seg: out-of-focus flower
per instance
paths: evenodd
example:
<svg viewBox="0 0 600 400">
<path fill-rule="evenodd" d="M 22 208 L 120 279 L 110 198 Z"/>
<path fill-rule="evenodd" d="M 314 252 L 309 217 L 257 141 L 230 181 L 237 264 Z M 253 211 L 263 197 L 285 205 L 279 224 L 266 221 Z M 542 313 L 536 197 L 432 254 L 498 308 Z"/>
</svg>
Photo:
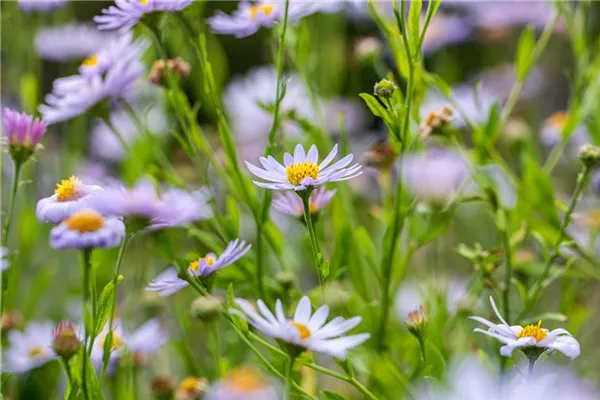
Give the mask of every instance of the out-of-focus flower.
<svg viewBox="0 0 600 400">
<path fill-rule="evenodd" d="M 23 332 L 15 330 L 10 331 L 7 336 L 8 340 L 8 347 L 5 351 L 4 356 L 4 371 L 14 373 L 23 373 L 41 366 L 56 358 L 56 354 L 52 351 L 51 346 L 53 335 L 54 324 L 50 322 L 43 322 L 39 323 L 33 322 L 28 324 Z"/>
<path fill-rule="evenodd" d="M 189 75 L 191 68 L 189 64 L 180 57 L 176 57 L 175 59 L 170 59 L 165 62 L 165 60 L 156 60 L 153 65 L 149 76 L 149 80 L 152 84 L 156 85 L 160 85 L 165 75 L 165 70 L 171 71 L 177 77 L 185 77 Z"/>
<path fill-rule="evenodd" d="M 44 27 L 38 30 L 35 36 L 35 48 L 39 57 L 45 60 L 63 62 L 82 60 L 101 49 L 105 45 L 106 41 L 111 39 L 113 35 L 109 33 L 98 31 L 95 26 L 87 24 L 69 24 L 56 27 Z"/>
<path fill-rule="evenodd" d="M 166 332 L 162 330 L 158 319 L 151 319 L 133 332 L 129 332 L 124 329 L 120 320 L 115 320 L 113 326 L 111 351 L 109 360 L 108 371 L 113 372 L 117 361 L 122 357 L 125 352 L 132 354 L 139 360 L 142 359 L 148 355 L 156 353 L 160 348 L 168 339 Z M 109 331 L 109 324 L 107 323 L 96 339 L 90 357 L 90 359 L 96 368 L 101 368 L 105 343 L 107 339 Z"/>
<path fill-rule="evenodd" d="M 218 257 L 213 253 L 209 253 L 204 257 L 202 257 L 190 263 L 188 269 L 188 273 L 194 277 L 207 277 L 211 275 L 215 272 L 235 262 L 245 255 L 250 250 L 251 245 L 237 239 L 228 244 L 225 250 Z M 178 277 L 177 271 L 173 267 L 162 273 L 150 282 L 146 290 L 154 291 L 158 291 L 160 296 L 168 296 L 188 286 L 188 282 Z"/>
<path fill-rule="evenodd" d="M 382 171 L 388 170 L 396 159 L 397 155 L 396 153 L 387 141 L 383 140 L 378 140 L 370 146 L 364 154 L 362 162 L 367 166 Z"/>
<path fill-rule="evenodd" d="M 552 11 L 552 5 L 540 2 L 493 2 L 486 4 L 475 2 L 455 2 L 451 5 L 464 8 L 467 12 L 467 18 L 475 25 L 480 28 L 497 30 L 498 29 L 507 28 L 524 25 L 533 25 L 538 28 L 544 27 L 549 18 Z"/>
<path fill-rule="evenodd" d="M 88 206 L 89 195 L 96 192 L 104 190 L 101 186 L 83 184 L 77 177 L 73 176 L 58 184 L 53 195 L 38 201 L 36 209 L 36 216 L 39 221 L 49 223 L 58 223 L 69 217 L 74 213 Z"/>
<path fill-rule="evenodd" d="M 282 165 L 271 156 L 267 158 L 261 157 L 260 161 L 265 170 L 246 162 L 247 167 L 254 175 L 269 182 L 253 181 L 257 186 L 273 190 L 288 190 L 303 191 L 310 187 L 317 187 L 329 182 L 346 181 L 362 174 L 361 165 L 357 164 L 347 167 L 352 161 L 354 155 L 350 154 L 330 166 L 329 165 L 337 154 L 338 148 L 337 143 L 327 157 L 318 165 L 318 150 L 314 144 L 306 154 L 302 145 L 298 144 L 295 148 L 293 156 L 288 153 L 283 154 L 284 165 Z"/>
<path fill-rule="evenodd" d="M 114 65 L 118 62 L 124 63 L 131 62 L 135 62 L 140 59 L 149 46 L 149 41 L 141 39 L 134 40 L 131 32 L 126 33 L 110 39 L 97 52 L 93 53 L 83 60 L 79 68 L 80 75 L 90 78 L 97 75 L 103 75 Z"/>
<path fill-rule="evenodd" d="M 67 1 L 65 0 L 18 0 L 19 6 L 22 12 L 39 12 L 44 13 L 49 12 L 62 7 L 66 5 Z"/>
<path fill-rule="evenodd" d="M 33 117 L 25 113 L 19 113 L 9 108 L 4 108 L 2 121 L 3 123 L 3 133 L 7 140 L 9 145 L 9 149 L 11 156 L 15 162 L 20 163 L 25 162 L 33 153 L 46 131 L 47 124 L 45 120 Z"/>
<path fill-rule="evenodd" d="M 174 396 L 175 390 L 175 382 L 172 378 L 168 377 L 163 377 L 159 376 L 151 379 L 149 384 L 151 393 L 154 400 L 172 400 Z"/>
<path fill-rule="evenodd" d="M 173 12 L 180 11 L 191 4 L 193 0 L 116 0 L 114 5 L 102 10 L 102 15 L 95 16 L 94 20 L 98 25 L 99 30 L 118 30 L 122 32 L 128 31 L 141 21 L 145 15 L 158 12 Z"/>
<path fill-rule="evenodd" d="M 50 246 L 56 249 L 77 248 L 75 249 L 98 248 L 105 248 L 116 247 L 120 242 L 125 233 L 125 228 L 123 222 L 118 219 L 113 217 L 105 218 L 96 211 L 88 209 L 83 209 L 76 212 L 66 219 L 59 225 L 53 228 L 50 235 Z"/>
<path fill-rule="evenodd" d="M 446 46 L 463 42 L 469 39 L 472 33 L 472 26 L 462 17 L 455 15 L 448 15 L 441 13 L 437 13 L 430 23 L 423 40 L 422 50 L 423 54 L 431 54 Z M 424 24 L 424 16 L 422 19 L 421 26 Z"/>
<path fill-rule="evenodd" d="M 23 322 L 23 318 L 21 314 L 17 311 L 5 311 L 0 319 L 0 333 L 3 335 L 11 331 L 20 327 Z"/>
<path fill-rule="evenodd" d="M 295 194 L 290 192 L 286 192 L 282 194 L 277 194 L 273 199 L 272 208 L 281 213 L 301 218 L 304 216 L 304 207 L 301 198 Z M 314 215 L 318 214 L 324 206 L 326 206 L 336 193 L 336 190 L 326 190 L 323 186 L 310 193 L 309 202 L 310 213 Z"/>
<path fill-rule="evenodd" d="M 122 144 L 110 127 L 102 119 L 97 119 L 93 127 L 91 134 L 91 150 L 94 155 L 106 161 L 115 162 L 122 160 L 126 153 Z M 128 144 L 132 144 L 141 133 L 135 122 L 126 110 L 120 109 L 111 113 L 109 119 L 123 140 Z M 140 112 L 139 117 L 143 125 L 155 133 L 159 134 L 164 133 L 167 127 L 167 118 L 161 107 L 153 107 L 145 113 Z"/>
<path fill-rule="evenodd" d="M 423 140 L 432 135 L 444 135 L 444 129 L 452 122 L 454 114 L 453 108 L 450 105 L 446 104 L 440 108 L 435 110 L 428 114 L 426 118 L 422 122 L 419 127 L 419 135 Z"/>
<path fill-rule="evenodd" d="M 411 153 L 403 156 L 401 160 L 402 166 L 402 173 L 407 189 L 421 201 L 434 205 L 443 205 L 455 198 L 468 175 L 468 171 L 467 162 L 460 155 L 448 150 L 435 148 L 427 150 L 422 153 Z"/>
<path fill-rule="evenodd" d="M 346 320 L 340 316 L 325 324 L 329 313 L 329 307 L 325 305 L 321 306 L 313 315 L 310 300 L 306 295 L 300 301 L 296 309 L 293 319 L 289 320 L 285 317 L 281 300 L 276 301 L 276 316 L 269 310 L 262 300 L 257 301 L 260 315 L 249 302 L 243 299 L 235 299 L 236 304 L 242 309 L 243 313 L 236 310 L 229 310 L 244 318 L 257 329 L 267 335 L 292 345 L 296 351 L 310 350 L 331 355 L 342 360 L 346 358 L 347 352 L 351 349 L 358 346 L 370 338 L 370 335 L 366 333 L 347 336 L 343 335 L 361 322 L 361 317 L 357 316 Z"/>
<path fill-rule="evenodd" d="M 52 343 L 52 347 L 57 355 L 67 360 L 77 353 L 80 348 L 82 343 L 76 330 L 72 322 L 70 321 L 64 321 L 59 323 L 54 331 Z"/>
<path fill-rule="evenodd" d="M 268 381 L 266 377 L 256 369 L 249 367 L 240 367 L 231 370 L 223 380 L 213 385 L 209 390 L 206 396 L 206 400 L 235 400 L 239 399 L 250 400 L 276 400 L 281 399 L 280 391 Z"/>
<path fill-rule="evenodd" d="M 285 3 L 276 1 L 263 0 L 252 4 L 248 2 L 241 2 L 236 10 L 230 16 L 218 10 L 216 14 L 207 20 L 211 27 L 213 33 L 234 35 L 238 38 L 247 37 L 257 32 L 261 27 L 270 28 L 274 26 L 278 21 L 282 21 L 284 17 L 285 7 Z M 304 17 L 320 11 L 328 12 L 332 11 L 328 4 L 319 4 L 324 2 L 291 1 L 289 4 L 288 17 L 288 22 L 294 22 Z"/>
<path fill-rule="evenodd" d="M 383 46 L 381 42 L 378 38 L 374 37 L 365 37 L 360 39 L 355 43 L 354 50 L 354 57 L 360 61 L 365 60 L 371 59 L 379 54 L 382 50 Z"/>
<path fill-rule="evenodd" d="M 326 132 L 333 133 L 341 132 L 340 119 L 343 119 L 343 125 L 344 129 L 349 135 L 356 134 L 363 134 L 368 125 L 371 114 L 366 112 L 364 104 L 353 100 L 337 97 L 323 99 L 321 102 L 322 113 L 324 120 Z"/>
<path fill-rule="evenodd" d="M 182 380 L 175 394 L 175 400 L 199 400 L 202 396 L 206 394 L 208 387 L 208 381 L 204 378 L 199 378 L 190 376 Z"/>
<path fill-rule="evenodd" d="M 545 119 L 542 128 L 540 136 L 541 143 L 548 147 L 553 147 L 559 144 L 563 139 L 563 131 L 568 121 L 569 116 L 566 111 L 559 111 L 552 114 Z M 590 142 L 590 140 L 586 127 L 582 125 L 576 128 L 571 134 L 568 139 L 565 155 L 572 159 L 576 156 L 579 149 L 585 144 Z"/>
<path fill-rule="evenodd" d="M 222 303 L 220 299 L 214 296 L 209 295 L 205 296 L 201 296 L 192 302 L 190 310 L 192 316 L 206 323 L 212 322 L 219 317 L 221 311 Z"/>
<path fill-rule="evenodd" d="M 453 316 L 462 307 L 469 303 L 467 287 L 467 282 L 459 279 L 452 278 L 446 279 L 435 280 L 430 284 L 425 284 L 410 280 L 403 282 L 396 295 L 395 306 L 399 321 L 407 321 L 410 317 L 410 313 L 415 310 L 419 310 L 422 305 L 427 308 L 429 315 L 433 315 L 438 311 L 435 307 L 439 304 L 436 300 L 436 296 L 441 296 L 444 301 L 447 314 Z"/>
<path fill-rule="evenodd" d="M 557 350 L 573 360 L 579 356 L 580 352 L 580 346 L 577 340 L 571 336 L 569 332 L 561 328 L 550 331 L 541 327 L 542 320 L 536 325 L 529 325 L 524 327 L 516 325 L 512 326 L 508 325 L 499 312 L 492 297 L 490 295 L 490 302 L 495 314 L 502 323 L 500 324 L 495 324 L 481 317 L 475 316 L 470 317 L 470 318 L 487 326 L 490 329 L 486 330 L 478 328 L 474 329 L 475 332 L 479 332 L 496 339 L 500 341 L 503 345 L 500 350 L 501 355 L 507 357 L 512 356 L 512 352 L 518 348 L 522 350 L 537 349 L 543 352 Z"/>
<path fill-rule="evenodd" d="M 5 247 L 0 247 L 0 271 L 4 271 L 10 267 L 10 262 L 8 258 L 9 252 L 7 248 Z"/>
</svg>

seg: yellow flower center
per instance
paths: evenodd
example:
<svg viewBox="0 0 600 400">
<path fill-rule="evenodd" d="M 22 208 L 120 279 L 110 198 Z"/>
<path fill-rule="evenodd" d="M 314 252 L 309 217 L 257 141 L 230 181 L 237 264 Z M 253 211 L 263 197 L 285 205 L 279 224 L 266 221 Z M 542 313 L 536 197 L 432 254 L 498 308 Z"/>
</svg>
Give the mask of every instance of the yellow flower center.
<svg viewBox="0 0 600 400">
<path fill-rule="evenodd" d="M 558 130 L 562 130 L 566 124 L 568 119 L 568 115 L 567 113 L 563 111 L 558 111 L 560 112 L 556 112 L 551 115 L 546 119 L 546 123 L 552 127 Z"/>
<path fill-rule="evenodd" d="M 97 65 L 98 61 L 98 56 L 95 54 L 87 58 L 82 62 L 82 66 L 88 67 L 92 67 Z"/>
<path fill-rule="evenodd" d="M 265 380 L 262 375 L 255 370 L 247 367 L 243 367 L 232 370 L 228 375 L 227 382 L 237 390 L 249 392 L 263 387 L 267 384 Z"/>
<path fill-rule="evenodd" d="M 600 226 L 600 210 L 594 210 L 584 214 L 581 218 L 581 224 L 588 228 L 595 228 Z"/>
<path fill-rule="evenodd" d="M 529 325 L 523 328 L 521 332 L 517 336 L 518 339 L 525 337 L 532 337 L 536 339 L 536 342 L 539 342 L 547 337 L 547 333 L 541 328 L 542 321 L 540 320 L 537 325 Z"/>
<path fill-rule="evenodd" d="M 206 380 L 194 377 L 187 377 L 179 384 L 179 390 L 188 394 L 195 394 L 200 391 L 206 389 L 207 384 Z"/>
<path fill-rule="evenodd" d="M 29 350 L 28 355 L 31 357 L 29 358 L 34 358 L 38 356 L 44 352 L 44 349 L 41 347 L 34 347 Z"/>
<path fill-rule="evenodd" d="M 111 347 L 111 349 L 117 349 L 123 346 L 125 344 L 118 333 L 113 331 Z M 103 349 L 108 335 L 106 333 L 102 338 L 102 339 L 98 341 L 98 347 L 102 349 Z"/>
<path fill-rule="evenodd" d="M 303 340 L 308 339 L 311 337 L 311 332 L 309 328 L 305 325 L 297 322 L 291 321 L 291 323 L 297 330 L 301 339 Z"/>
<path fill-rule="evenodd" d="M 286 167 L 286 177 L 289 183 L 297 187 L 305 178 L 310 177 L 315 180 L 317 180 L 319 171 L 318 165 L 312 162 L 305 162 L 299 163 L 292 163 Z"/>
<path fill-rule="evenodd" d="M 55 193 L 59 202 L 71 201 L 79 198 L 78 187 L 82 182 L 76 177 L 72 176 L 67 180 L 62 180 L 60 184 L 57 184 L 57 188 L 55 189 Z"/>
<path fill-rule="evenodd" d="M 64 222 L 69 229 L 74 230 L 80 232 L 93 232 L 98 230 L 103 227 L 105 222 L 103 217 L 98 213 L 92 210 L 83 210 L 74 214 L 66 220 Z"/>
<path fill-rule="evenodd" d="M 205 260 L 208 266 L 212 266 L 215 262 L 216 261 L 214 257 L 209 255 L 207 255 L 207 256 L 203 258 L 199 258 L 198 260 L 194 261 L 189 264 L 189 268 L 197 272 L 198 270 L 199 265 L 203 259 Z"/>
<path fill-rule="evenodd" d="M 140 0 L 140 2 L 143 6 L 147 6 L 148 5 L 148 1 L 146 0 Z"/>
<path fill-rule="evenodd" d="M 271 15 L 275 8 L 275 6 L 271 4 L 257 4 L 259 5 L 255 5 L 250 8 L 250 17 L 251 19 L 255 19 L 260 12 L 266 16 L 267 16 Z"/>
</svg>

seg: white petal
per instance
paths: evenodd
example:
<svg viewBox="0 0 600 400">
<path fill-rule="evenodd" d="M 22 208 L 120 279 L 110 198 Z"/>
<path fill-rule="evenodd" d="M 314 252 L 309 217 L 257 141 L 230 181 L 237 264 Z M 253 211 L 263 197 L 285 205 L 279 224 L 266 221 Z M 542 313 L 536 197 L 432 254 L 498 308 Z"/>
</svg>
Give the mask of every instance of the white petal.
<svg viewBox="0 0 600 400">
<path fill-rule="evenodd" d="M 315 312 L 308 322 L 307 327 L 312 331 L 317 331 L 322 327 L 326 320 L 329 313 L 329 308 L 327 305 L 323 305 Z"/>
<path fill-rule="evenodd" d="M 294 322 L 303 324 L 307 324 L 310 318 L 312 312 L 310 299 L 305 295 L 300 301 L 296 309 L 294 316 Z"/>
<path fill-rule="evenodd" d="M 578 341 L 574 338 L 570 336 L 558 336 L 554 342 L 546 346 L 539 346 L 541 347 L 545 347 L 552 350 L 556 350 L 562 353 L 566 356 L 573 360 L 580 355 L 580 345 Z"/>
<path fill-rule="evenodd" d="M 297 163 L 301 163 L 305 161 L 306 155 L 305 151 L 302 145 L 301 144 L 297 144 L 294 150 L 294 162 Z"/>
<path fill-rule="evenodd" d="M 509 325 L 503 318 L 499 312 L 495 303 L 492 296 L 490 296 L 490 302 L 494 311 L 496 315 L 499 319 L 505 326 L 509 327 Z"/>
<path fill-rule="evenodd" d="M 287 321 L 287 319 L 283 310 L 282 302 L 278 299 L 276 302 L 276 314 L 277 318 L 280 323 L 286 323 Z"/>
<path fill-rule="evenodd" d="M 338 149 L 338 145 L 336 144 L 332 150 L 322 162 L 319 166 L 319 170 L 321 171 L 327 167 L 331 162 L 337 154 Z"/>
<path fill-rule="evenodd" d="M 309 150 L 306 157 L 306 161 L 309 162 L 317 163 L 318 159 L 318 151 L 315 145 L 312 145 Z"/>
</svg>

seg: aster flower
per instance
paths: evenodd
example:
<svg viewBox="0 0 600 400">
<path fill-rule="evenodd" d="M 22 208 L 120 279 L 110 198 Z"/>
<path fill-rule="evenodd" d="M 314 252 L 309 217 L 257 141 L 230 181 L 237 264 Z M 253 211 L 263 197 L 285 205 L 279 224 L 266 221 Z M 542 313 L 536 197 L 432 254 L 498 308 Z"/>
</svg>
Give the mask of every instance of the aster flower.
<svg viewBox="0 0 600 400">
<path fill-rule="evenodd" d="M 23 373 L 41 366 L 55 359 L 56 355 L 51 347 L 53 336 L 54 324 L 50 322 L 45 322 L 37 323 L 33 322 L 28 324 L 23 332 L 16 330 L 11 330 L 8 334 L 8 347 L 5 351 L 4 358 L 5 363 L 4 367 L 7 372 L 16 373 Z"/>
<path fill-rule="evenodd" d="M 218 257 L 215 253 L 210 253 L 190 263 L 188 267 L 188 273 L 193 277 L 208 277 L 219 270 L 234 263 L 246 254 L 251 248 L 250 244 L 246 245 L 246 242 L 236 239 L 228 244 L 225 250 Z M 178 277 L 178 274 L 175 268 L 170 268 L 163 272 L 150 282 L 146 290 L 151 291 L 158 291 L 159 296 L 163 297 L 171 295 L 188 286 L 188 282 Z"/>
<path fill-rule="evenodd" d="M 475 332 L 479 332 L 496 339 L 504 344 L 500 350 L 501 356 L 510 357 L 513 351 L 518 348 L 522 350 L 535 349 L 540 350 L 540 352 L 557 350 L 573 360 L 579 356 L 580 352 L 580 346 L 577 340 L 571 336 L 569 332 L 561 328 L 550 331 L 541 327 L 542 320 L 536 325 L 529 325 L 524 327 L 516 325 L 512 326 L 508 325 L 499 312 L 492 297 L 490 295 L 490 302 L 495 314 L 502 323 L 500 324 L 495 324 L 481 317 L 473 316 L 470 318 L 487 326 L 490 329 L 486 330 L 478 328 L 474 329 Z"/>
<path fill-rule="evenodd" d="M 269 381 L 260 371 L 250 367 L 239 367 L 230 371 L 224 379 L 211 386 L 206 396 L 206 400 L 236 400 L 240 399 L 249 400 L 277 400 L 281 398 L 280 391 L 274 386 Z"/>
<path fill-rule="evenodd" d="M 255 33 L 262 27 L 269 28 L 273 27 L 276 23 L 283 20 L 285 11 L 285 3 L 266 0 L 252 3 L 244 1 L 239 4 L 237 9 L 230 16 L 219 10 L 215 15 L 207 20 L 213 32 L 219 34 L 229 34 L 239 38 L 247 37 Z M 325 6 L 315 3 L 300 1 L 291 1 L 289 5 L 288 14 L 288 21 L 294 22 L 304 17 L 322 10 L 329 11 Z"/>
<path fill-rule="evenodd" d="M 357 326 L 361 321 L 361 317 L 357 316 L 346 320 L 342 317 L 338 317 L 325 324 L 329 313 L 329 307 L 325 305 L 321 306 L 313 315 L 310 300 L 306 295 L 300 301 L 296 309 L 293 319 L 289 320 L 285 316 L 281 300 L 276 301 L 276 316 L 269 310 L 262 300 L 257 301 L 260 315 L 249 302 L 243 299 L 235 299 L 236 304 L 242 309 L 243 313 L 236 310 L 230 311 L 244 318 L 257 329 L 269 336 L 297 347 L 331 355 L 340 359 L 345 359 L 348 351 L 369 339 L 370 335 L 366 333 L 347 336 L 342 336 L 347 332 Z"/>
<path fill-rule="evenodd" d="M 67 24 L 56 27 L 44 27 L 36 31 L 34 43 L 37 55 L 41 58 L 45 60 L 60 62 L 65 62 L 82 60 L 101 49 L 105 44 L 107 40 L 111 39 L 114 35 L 110 33 L 98 31 L 95 26 L 87 24 Z"/>
<path fill-rule="evenodd" d="M 156 319 L 151 319 L 133 332 L 129 332 L 124 329 L 120 320 L 115 320 L 113 325 L 112 344 L 108 368 L 108 371 L 113 371 L 118 360 L 126 353 L 131 354 L 139 361 L 143 361 L 148 355 L 156 353 L 160 348 L 168 339 L 167 333 L 161 329 L 160 322 Z M 104 351 L 104 347 L 109 330 L 109 323 L 107 323 L 96 339 L 90 357 L 90 359 L 96 368 L 101 368 Z"/>
<path fill-rule="evenodd" d="M 50 239 L 50 246 L 56 249 L 77 248 L 75 249 L 96 248 L 108 248 L 118 246 L 125 233 L 125 227 L 122 221 L 113 217 L 104 218 L 100 213 L 90 209 L 83 209 L 76 212 L 56 227 L 51 230 Z"/>
<path fill-rule="evenodd" d="M 102 187 L 94 185 L 86 185 L 75 176 L 71 176 L 69 179 L 63 180 L 58 184 L 53 195 L 38 201 L 36 209 L 36 216 L 39 221 L 49 223 L 58 223 L 69 217 L 74 213 L 84 208 L 87 208 L 87 204 L 90 194 L 103 190 Z"/>
<path fill-rule="evenodd" d="M 3 133 L 8 142 L 11 156 L 16 162 L 24 162 L 30 157 L 46 131 L 47 121 L 33 117 L 25 113 L 19 113 L 9 108 L 4 108 L 2 121 L 3 123 Z"/>
<path fill-rule="evenodd" d="M 24 12 L 35 12 L 46 13 L 65 6 L 67 2 L 66 0 L 18 0 L 19 8 Z"/>
<path fill-rule="evenodd" d="M 10 267 L 10 263 L 8 259 L 9 252 L 7 248 L 5 247 L 0 247 L 0 271 L 4 271 Z"/>
<path fill-rule="evenodd" d="M 300 197 L 290 192 L 284 192 L 286 193 L 276 195 L 273 199 L 272 206 L 275 210 L 281 213 L 301 218 L 304 216 L 304 210 L 302 200 Z M 309 200 L 309 207 L 311 214 L 315 215 L 319 213 L 322 208 L 327 205 L 336 193 L 336 190 L 327 190 L 322 187 L 315 189 L 310 195 Z"/>
<path fill-rule="evenodd" d="M 203 398 L 202 396 L 205 395 L 208 388 L 208 381 L 204 378 L 200 378 L 189 376 L 182 380 L 175 392 L 175 400 L 193 400 Z"/>
<path fill-rule="evenodd" d="M 87 77 L 92 77 L 96 75 L 101 75 L 105 73 L 114 65 L 118 62 L 134 62 L 140 59 L 149 46 L 149 42 L 143 39 L 133 40 L 133 34 L 130 32 L 117 36 L 110 40 L 96 52 L 89 56 L 84 60 L 79 68 L 80 75 Z"/>
<path fill-rule="evenodd" d="M 337 143 L 325 159 L 317 166 L 318 156 L 318 150 L 314 144 L 306 154 L 302 145 L 298 144 L 295 148 L 293 156 L 288 153 L 283 154 L 284 166 L 269 155 L 267 159 L 261 156 L 260 161 L 265 170 L 246 162 L 247 167 L 254 175 L 269 182 L 253 181 L 257 186 L 273 190 L 290 190 L 301 191 L 311 187 L 317 187 L 329 182 L 343 181 L 362 175 L 361 165 L 357 164 L 348 167 L 354 157 L 351 153 L 329 167 L 330 162 L 336 157 L 338 148 Z"/>
<path fill-rule="evenodd" d="M 118 30 L 122 32 L 128 31 L 141 21 L 147 14 L 158 12 L 171 12 L 180 11 L 191 4 L 193 0 L 115 0 L 115 5 L 102 10 L 102 15 L 95 16 L 94 20 L 98 25 L 99 30 Z"/>
</svg>

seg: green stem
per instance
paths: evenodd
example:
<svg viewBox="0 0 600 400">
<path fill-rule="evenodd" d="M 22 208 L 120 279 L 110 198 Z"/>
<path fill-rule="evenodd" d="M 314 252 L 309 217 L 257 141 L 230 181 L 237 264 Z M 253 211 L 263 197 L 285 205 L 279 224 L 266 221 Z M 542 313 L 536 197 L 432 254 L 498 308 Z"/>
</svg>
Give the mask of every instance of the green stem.
<svg viewBox="0 0 600 400">
<path fill-rule="evenodd" d="M 324 297 L 324 292 L 325 278 L 322 273 L 321 268 L 321 262 L 319 258 L 320 251 L 314 228 L 310 211 L 310 196 L 311 190 L 308 189 L 298 193 L 302 200 L 304 212 L 304 219 L 309 233 L 314 260 L 317 271 L 319 282 L 322 292 Z"/>
<path fill-rule="evenodd" d="M 257 230 L 256 235 L 257 235 L 256 242 L 256 249 L 255 249 L 257 257 L 257 288 L 259 297 L 265 299 L 264 278 L 264 274 L 263 245 L 263 223 L 260 219 L 262 218 L 256 218 L 256 226 Z"/>
<path fill-rule="evenodd" d="M 70 399 L 73 394 L 74 387 L 73 380 L 73 379 L 67 359 L 61 357 L 61 365 L 62 365 L 65 372 L 67 383 L 67 388 L 65 392 L 65 400 Z"/>
<path fill-rule="evenodd" d="M 22 163 L 18 162 L 14 162 L 15 166 L 9 200 L 8 210 L 5 219 L 5 224 L 3 229 L 1 242 L 4 249 L 8 252 L 8 244 L 9 236 L 14 209 L 14 205 L 19 185 L 19 180 L 22 167 Z M 2 279 L 2 289 L 0 305 L 0 312 L 4 311 L 6 300 L 6 294 L 9 284 L 9 278 L 11 273 L 11 269 L 2 272 L 3 281 Z"/>
<path fill-rule="evenodd" d="M 504 248 L 505 268 L 505 280 L 503 294 L 504 312 L 504 316 L 507 321 L 510 321 L 510 290 L 512 278 L 512 250 L 509 236 L 508 231 L 505 225 L 501 230 L 503 244 Z M 505 213 L 505 222 L 508 218 L 506 211 L 502 211 Z"/>
<path fill-rule="evenodd" d="M 377 400 L 377 397 L 372 393 L 363 385 L 357 380 L 352 376 L 345 376 L 334 371 L 332 371 L 326 368 L 313 363 L 304 363 L 305 366 L 325 374 L 348 383 L 353 386 L 363 394 L 365 398 L 372 400 Z"/>
<path fill-rule="evenodd" d="M 82 277 L 83 293 L 82 306 L 85 334 L 85 339 L 82 348 L 82 389 L 85 400 L 89 399 L 89 394 L 87 390 L 87 375 L 88 353 L 86 350 L 86 344 L 91 342 L 91 334 L 90 329 L 93 325 L 92 321 L 89 321 L 89 312 L 87 307 L 88 305 L 90 293 L 90 274 L 92 266 L 91 263 L 92 248 L 87 248 L 82 250 Z"/>
<path fill-rule="evenodd" d="M 215 367 L 215 376 L 217 379 L 221 377 L 221 359 L 219 337 L 218 326 L 218 322 L 211 322 L 207 329 L 209 337 L 208 338 L 208 343 L 209 347 L 214 359 Z"/>
<path fill-rule="evenodd" d="M 295 359 L 294 357 L 290 357 L 287 362 L 285 380 L 285 388 L 284 395 L 286 400 L 290 400 L 292 395 L 292 393 L 291 389 L 294 382 L 293 379 L 293 368 Z"/>
<path fill-rule="evenodd" d="M 419 343 L 421 354 L 423 365 L 424 368 L 428 367 L 427 366 L 427 361 L 425 345 L 425 341 L 423 335 L 423 333 L 421 333 L 417 338 Z"/>
</svg>

